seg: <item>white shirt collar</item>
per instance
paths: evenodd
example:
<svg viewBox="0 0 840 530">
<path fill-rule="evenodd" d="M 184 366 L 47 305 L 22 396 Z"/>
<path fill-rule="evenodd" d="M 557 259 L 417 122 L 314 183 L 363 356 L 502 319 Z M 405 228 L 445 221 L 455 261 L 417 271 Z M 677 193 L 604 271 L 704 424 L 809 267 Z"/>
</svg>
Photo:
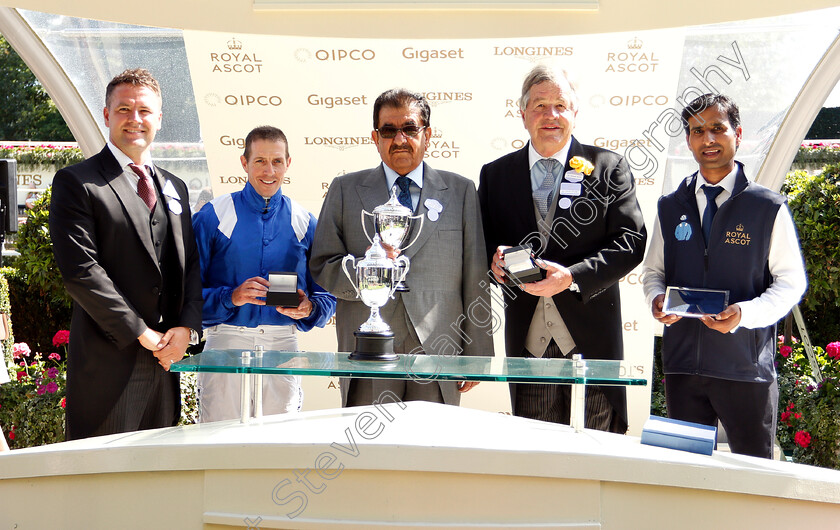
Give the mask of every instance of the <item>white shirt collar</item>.
<svg viewBox="0 0 840 530">
<path fill-rule="evenodd" d="M 739 166 L 736 162 L 734 169 L 725 177 L 721 181 L 714 185 L 722 187 L 727 192 L 727 196 L 732 194 L 734 187 Z M 695 186 L 695 194 L 703 193 L 702 188 L 703 185 L 713 185 L 708 183 L 700 171 L 698 171 Z"/>
<path fill-rule="evenodd" d="M 561 167 L 565 167 L 567 160 L 570 147 L 572 142 L 571 136 L 567 144 L 556 153 L 549 157 L 558 161 Z M 529 169 L 533 169 L 533 167 L 540 159 L 546 158 L 538 153 L 534 147 L 532 142 L 529 141 Z"/>
<path fill-rule="evenodd" d="M 123 170 L 127 170 L 129 165 L 134 163 L 132 159 L 112 143 L 109 139 L 106 143 L 112 154 L 123 169 Z M 151 156 L 147 151 L 143 158 L 142 165 L 148 166 L 149 168 L 153 168 L 153 161 Z"/>
</svg>

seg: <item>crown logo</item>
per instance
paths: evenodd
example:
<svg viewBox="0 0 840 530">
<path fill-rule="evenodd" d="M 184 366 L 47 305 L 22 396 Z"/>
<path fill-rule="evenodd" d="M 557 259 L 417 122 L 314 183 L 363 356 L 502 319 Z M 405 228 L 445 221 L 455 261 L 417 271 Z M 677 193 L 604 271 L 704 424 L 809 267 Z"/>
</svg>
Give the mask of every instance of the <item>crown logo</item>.
<svg viewBox="0 0 840 530">
<path fill-rule="evenodd" d="M 227 42 L 228 49 L 231 50 L 239 50 L 242 48 L 242 44 L 240 40 L 239 42 L 234 36 L 232 39 Z"/>
<path fill-rule="evenodd" d="M 744 226 L 740 223 L 736 226 L 736 230 L 740 232 L 743 232 L 744 230 Z"/>
<path fill-rule="evenodd" d="M 632 40 L 628 41 L 627 45 L 628 49 L 638 49 L 642 48 L 643 44 L 643 42 L 636 37 L 635 36 Z"/>
<path fill-rule="evenodd" d="M 432 137 L 435 138 L 442 138 L 443 136 L 443 131 L 440 129 L 436 128 L 432 128 Z"/>
</svg>

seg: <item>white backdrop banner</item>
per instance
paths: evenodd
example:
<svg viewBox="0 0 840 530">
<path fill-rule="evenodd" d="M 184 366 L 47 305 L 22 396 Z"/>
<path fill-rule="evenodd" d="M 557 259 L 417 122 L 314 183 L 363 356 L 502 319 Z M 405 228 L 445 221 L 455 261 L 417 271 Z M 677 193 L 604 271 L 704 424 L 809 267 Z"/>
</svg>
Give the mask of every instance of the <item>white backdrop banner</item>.
<svg viewBox="0 0 840 530">
<path fill-rule="evenodd" d="M 371 139 L 373 101 L 385 90 L 399 86 L 424 93 L 430 103 L 433 138 L 425 160 L 433 167 L 459 173 L 477 182 L 481 165 L 524 146 L 528 137 L 516 104 L 525 75 L 537 62 L 556 64 L 568 70 L 579 83 L 580 108 L 574 135 L 581 141 L 632 156 L 635 145 L 637 167 L 645 167 L 638 155 L 657 157 L 656 172 L 636 171 L 637 193 L 649 227 L 653 221 L 665 167 L 666 150 L 646 149 L 652 142 L 642 134 L 666 108 L 682 109 L 675 100 L 683 47 L 684 31 L 671 29 L 646 32 L 517 39 L 412 40 L 310 38 L 185 31 L 184 36 L 214 195 L 240 190 L 247 179 L 239 161 L 247 132 L 259 125 L 276 125 L 287 134 L 292 162 L 282 190 L 317 216 L 329 184 L 337 175 L 378 165 L 379 157 Z M 624 373 L 651 379 L 654 322 L 643 300 L 638 268 L 621 281 L 625 352 Z M 507 384 L 483 383 L 464 396 L 463 406 L 510 413 Z M 339 406 L 337 379 L 305 378 L 306 410 Z M 650 387 L 629 388 L 630 431 L 638 434 L 649 412 Z M 336 348 L 334 324 L 299 336 L 303 349 L 330 352 Z M 501 330 L 495 335 L 496 355 L 505 355 Z"/>
</svg>

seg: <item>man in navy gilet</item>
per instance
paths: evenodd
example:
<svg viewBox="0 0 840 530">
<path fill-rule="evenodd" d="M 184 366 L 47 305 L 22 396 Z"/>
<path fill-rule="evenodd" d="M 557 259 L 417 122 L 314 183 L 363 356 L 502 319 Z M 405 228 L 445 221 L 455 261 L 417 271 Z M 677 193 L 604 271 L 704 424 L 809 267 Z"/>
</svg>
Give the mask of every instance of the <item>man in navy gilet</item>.
<svg viewBox="0 0 840 530">
<path fill-rule="evenodd" d="M 665 324 L 662 354 L 668 415 L 672 418 L 715 426 L 719 419 L 726 432 L 732 452 L 772 459 L 778 408 L 778 389 L 774 365 L 776 324 L 804 294 L 807 283 L 796 231 L 784 197 L 748 180 L 742 164 L 734 158 L 742 137 L 738 107 L 727 95 L 707 94 L 694 99 L 682 112 L 688 145 L 699 165 L 699 171 L 685 179 L 674 192 L 661 198 L 650 247 L 644 263 L 644 291 L 655 319 Z M 729 305 L 718 314 L 685 319 L 662 311 L 666 286 L 729 290 Z"/>
</svg>

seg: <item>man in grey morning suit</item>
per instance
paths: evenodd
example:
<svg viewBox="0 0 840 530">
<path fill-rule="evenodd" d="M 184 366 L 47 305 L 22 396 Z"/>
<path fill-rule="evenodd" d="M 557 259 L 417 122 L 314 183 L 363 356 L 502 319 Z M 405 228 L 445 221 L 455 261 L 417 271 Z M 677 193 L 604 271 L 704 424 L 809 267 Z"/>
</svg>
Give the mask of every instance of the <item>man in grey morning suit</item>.
<svg viewBox="0 0 840 530">
<path fill-rule="evenodd" d="M 338 347 L 340 351 L 353 351 L 355 342 L 353 334 L 369 315 L 369 308 L 357 299 L 353 287 L 341 270 L 341 261 L 346 254 L 362 257 L 369 245 L 360 222 L 360 211 L 370 211 L 387 201 L 394 184 L 400 189 L 403 201 L 416 213 L 426 217 L 418 240 L 404 252 L 411 262 L 408 280 L 411 292 L 398 293 L 380 311 L 395 334 L 394 346 L 397 353 L 421 353 L 447 355 L 493 355 L 492 334 L 492 316 L 485 278 L 488 269 L 475 187 L 471 181 L 457 174 L 433 169 L 422 161 L 431 137 L 430 108 L 423 95 L 396 88 L 380 95 L 374 105 L 372 138 L 383 162 L 377 167 L 337 177 L 331 184 L 320 213 L 310 260 L 310 270 L 316 282 L 336 296 Z M 372 404 L 384 391 L 393 391 L 401 400 L 421 400 L 458 405 L 461 393 L 469 390 L 475 383 L 354 379 L 341 381 L 342 405 L 349 406 Z M 409 237 L 413 238 L 417 229 L 416 224 Z"/>
</svg>

